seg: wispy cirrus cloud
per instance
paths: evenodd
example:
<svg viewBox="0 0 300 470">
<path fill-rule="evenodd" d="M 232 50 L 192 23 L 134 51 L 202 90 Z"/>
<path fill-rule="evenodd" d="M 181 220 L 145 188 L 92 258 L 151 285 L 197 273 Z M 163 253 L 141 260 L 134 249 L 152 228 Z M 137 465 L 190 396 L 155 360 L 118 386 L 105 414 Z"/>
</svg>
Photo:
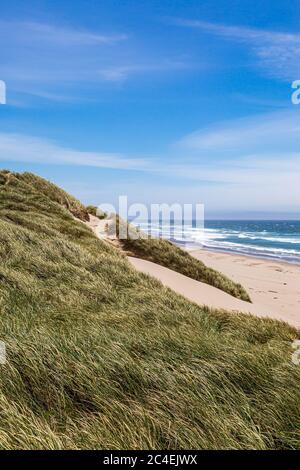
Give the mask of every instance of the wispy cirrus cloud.
<svg viewBox="0 0 300 470">
<path fill-rule="evenodd" d="M 236 119 L 210 126 L 191 133 L 180 139 L 173 147 L 178 154 L 185 155 L 184 163 L 175 163 L 169 169 L 169 173 L 199 182 L 199 198 L 214 203 L 215 208 L 220 207 L 234 207 L 271 210 L 271 207 L 282 210 L 291 209 L 298 210 L 300 195 L 299 177 L 300 171 L 300 145 L 299 141 L 300 125 L 300 116 L 298 110 L 276 112 L 253 116 L 242 119 Z"/>
<path fill-rule="evenodd" d="M 67 101 L 78 92 L 79 86 L 91 95 L 104 86 L 138 77 L 172 72 L 186 68 L 187 64 L 175 56 L 164 57 L 158 50 L 144 55 L 136 38 L 126 32 L 104 31 L 93 31 L 57 24 L 50 24 L 26 21 L 8 21 L 0 20 L 0 34 L 1 52 L 0 77 L 7 82 L 11 91 L 27 94 L 29 100 L 31 95 L 48 99 L 52 97 L 57 101 L 57 97 L 63 98 Z"/>
<path fill-rule="evenodd" d="M 177 142 L 177 146 L 193 151 L 200 155 L 204 154 L 208 156 L 215 157 L 229 154 L 233 157 L 240 157 L 246 154 L 261 154 L 266 153 L 270 154 L 273 150 L 276 155 L 280 151 L 286 153 L 287 151 L 300 152 L 299 136 L 300 130 L 300 115 L 298 109 L 294 111 L 282 111 L 251 116 L 246 118 L 235 119 L 200 129 L 185 136 Z"/>
<path fill-rule="evenodd" d="M 159 63 L 152 63 L 131 65 L 110 67 L 102 70 L 98 72 L 98 75 L 108 81 L 122 81 L 127 79 L 130 75 L 135 74 L 149 73 L 181 70 L 189 68 L 189 65 L 182 61 L 178 60 L 163 60 Z"/>
<path fill-rule="evenodd" d="M 72 46 L 80 46 L 104 44 L 113 44 L 128 39 L 127 34 L 104 34 L 67 27 L 63 27 L 44 23 L 25 21 L 6 21 L 0 20 L 0 28 L 1 34 L 9 37 L 14 32 L 17 40 L 19 36 L 25 44 L 40 43 L 63 46 L 67 47 Z"/>
<path fill-rule="evenodd" d="M 2 58 L 0 67 L 1 75 L 7 82 L 45 85 L 59 81 L 61 86 L 65 82 L 91 81 L 100 80 L 96 72 L 107 64 L 111 64 L 118 60 L 119 49 L 115 49 L 117 45 L 125 44 L 128 38 L 127 34 L 117 33 L 103 33 L 42 23 L 2 21 L 0 23 L 0 39 L 2 46 Z"/>
<path fill-rule="evenodd" d="M 190 165 L 180 165 L 169 169 L 169 174 L 178 175 L 191 181 L 184 190 L 183 197 L 189 195 L 199 201 L 204 202 L 208 209 L 219 210 L 233 210 L 231 209 L 265 211 L 290 211 L 299 212 L 300 188 L 299 184 L 300 164 L 300 152 L 298 153 L 286 153 L 245 156 L 238 161 L 233 159 L 228 159 L 215 163 L 205 163 L 201 161 Z M 180 190 L 177 190 L 178 195 Z"/>
<path fill-rule="evenodd" d="M 87 166 L 103 168 L 130 170 L 146 170 L 149 166 L 149 162 L 145 159 L 130 158 L 116 153 L 111 153 L 84 151 L 60 145 L 50 140 L 38 137 L 19 134 L 0 133 L 0 161 L 11 162 L 24 162 L 48 164 L 57 164 L 70 165 Z"/>
<path fill-rule="evenodd" d="M 105 59 L 106 49 L 114 49 L 116 45 L 126 42 L 127 36 L 123 34 L 106 34 L 41 23 L 22 21 L 8 21 L 0 20 L 0 32 L 1 52 L 0 75 L 6 82 L 9 90 L 8 97 L 8 106 L 18 101 L 25 107 L 34 100 L 40 100 L 68 102 L 73 102 L 74 95 L 78 101 L 78 93 L 74 90 L 79 84 L 90 83 L 96 80 L 96 70 Z"/>
<path fill-rule="evenodd" d="M 219 24 L 198 20 L 192 20 L 179 18 L 175 18 L 170 20 L 175 25 L 187 28 L 196 28 L 206 33 L 215 35 L 233 41 L 243 43 L 251 48 L 252 52 L 258 60 L 258 64 L 262 67 L 271 75 L 282 79 L 292 81 L 300 75 L 300 32 L 295 33 L 269 30 L 242 26 L 236 26 Z"/>
</svg>

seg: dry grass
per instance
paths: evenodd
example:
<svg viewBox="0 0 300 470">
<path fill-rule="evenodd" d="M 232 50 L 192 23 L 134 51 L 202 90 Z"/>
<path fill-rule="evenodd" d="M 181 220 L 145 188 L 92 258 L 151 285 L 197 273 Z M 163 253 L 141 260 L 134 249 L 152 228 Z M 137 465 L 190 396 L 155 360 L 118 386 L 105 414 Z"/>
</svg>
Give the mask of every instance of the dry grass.
<svg viewBox="0 0 300 470">
<path fill-rule="evenodd" d="M 107 449 L 225 449 L 277 449 L 300 448 L 300 367 L 291 364 L 291 341 L 300 337 L 298 332 L 284 323 L 245 315 L 234 315 L 200 308 L 172 292 L 153 279 L 135 272 L 120 253 L 99 240 L 70 214 L 68 204 L 61 205 L 60 196 L 44 181 L 37 182 L 36 177 L 1 173 L 0 181 L 0 337 L 7 345 L 8 363 L 0 368 L 0 449 L 84 449 L 88 448 Z M 80 208 L 70 197 L 72 211 Z"/>
</svg>

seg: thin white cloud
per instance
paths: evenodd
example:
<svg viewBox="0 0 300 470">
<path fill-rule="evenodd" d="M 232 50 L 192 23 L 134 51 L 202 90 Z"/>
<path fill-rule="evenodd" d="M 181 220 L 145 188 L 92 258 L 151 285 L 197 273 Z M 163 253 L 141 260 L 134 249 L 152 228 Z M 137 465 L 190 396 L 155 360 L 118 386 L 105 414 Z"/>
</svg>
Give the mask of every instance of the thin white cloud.
<svg viewBox="0 0 300 470">
<path fill-rule="evenodd" d="M 239 156 L 250 153 L 265 152 L 270 153 L 273 149 L 276 154 L 280 148 L 283 153 L 290 149 L 294 152 L 300 150 L 299 138 L 300 132 L 300 112 L 297 108 L 295 111 L 276 112 L 239 119 L 229 121 L 196 131 L 182 138 L 177 144 L 179 147 L 192 150 L 197 151 L 199 155 L 204 152 L 210 151 L 213 156 L 220 154 L 225 154 L 229 152 L 233 155 L 237 154 Z"/>
<path fill-rule="evenodd" d="M 190 179 L 194 184 L 198 184 L 199 198 L 215 209 L 222 208 L 230 209 L 237 208 L 250 210 L 299 210 L 300 192 L 299 178 L 300 172 L 300 115 L 298 110 L 287 112 L 277 112 L 230 121 L 206 128 L 190 134 L 184 137 L 173 146 L 174 152 L 185 156 L 182 162 L 178 162 L 169 167 L 168 174 L 178 177 Z"/>
<path fill-rule="evenodd" d="M 78 150 L 61 146 L 49 140 L 31 136 L 16 134 L 0 133 L 0 160 L 7 162 L 24 162 L 48 164 L 58 164 L 73 165 L 88 166 L 104 168 L 131 170 L 146 170 L 149 164 L 145 159 L 134 159 L 118 154 L 112 153 L 90 152 Z"/>
<path fill-rule="evenodd" d="M 83 31 L 79 29 L 39 23 L 23 22 L 12 22 L 0 20 L 1 63 L 0 68 L 1 77 L 5 80 L 10 88 L 20 88 L 20 84 L 31 85 L 35 86 L 40 84 L 48 85 L 52 83 L 57 86 L 67 83 L 87 82 L 100 81 L 96 70 L 119 61 L 117 45 L 121 48 L 121 44 L 126 43 L 127 34 L 104 34 L 99 32 Z M 58 94 L 57 90 L 45 90 L 45 93 Z"/>
<path fill-rule="evenodd" d="M 43 43 L 62 46 L 89 46 L 103 44 L 113 44 L 128 39 L 127 34 L 105 34 L 66 27 L 59 27 L 54 25 L 34 22 L 26 22 L 6 21 L 0 20 L 0 29 L 1 35 L 9 37 L 14 31 L 16 38 L 20 37 L 25 44 L 31 43 L 36 43 L 40 45 Z"/>
<path fill-rule="evenodd" d="M 78 95 L 78 89 L 85 91 L 88 96 L 93 95 L 99 97 L 99 90 L 131 78 L 159 74 L 167 74 L 187 67 L 186 61 L 182 60 L 175 55 L 164 57 L 157 49 L 144 54 L 135 36 L 122 32 L 101 32 L 101 28 L 97 31 L 84 30 L 74 27 L 25 21 L 21 22 L 0 20 L 0 34 L 1 52 L 0 75 L 1 79 L 5 80 L 10 90 L 10 97 L 15 98 L 12 92 L 18 92 L 34 95 L 40 98 L 53 99 L 57 102 L 57 97 L 62 97 L 66 102 L 70 96 Z"/>
<path fill-rule="evenodd" d="M 231 38 L 235 38 L 244 40 L 248 42 L 251 41 L 257 41 L 258 43 L 267 42 L 278 42 L 290 44 L 291 43 L 300 42 L 300 34 L 270 31 L 262 29 L 252 28 L 241 26 L 232 26 L 197 20 L 175 19 L 171 22 L 178 25 L 193 28 L 198 28 L 213 33 Z"/>
<path fill-rule="evenodd" d="M 167 60 L 168 61 L 162 60 L 161 62 L 156 64 L 154 63 L 120 66 L 108 67 L 110 68 L 100 70 L 97 75 L 108 81 L 121 81 L 125 80 L 132 75 L 144 73 L 150 73 L 162 71 L 181 70 L 189 68 L 189 65 L 182 61 L 174 60 L 175 61 Z"/>
<path fill-rule="evenodd" d="M 260 184 L 265 188 L 271 185 L 276 192 L 275 182 L 280 183 L 280 186 L 284 185 L 286 176 L 291 182 L 292 180 L 300 196 L 300 188 L 298 183 L 300 171 L 300 150 L 299 153 L 273 154 L 268 154 L 258 155 L 254 154 L 248 155 L 237 160 L 224 160 L 219 162 L 219 164 L 199 162 L 199 164 L 195 163 L 188 165 L 174 165 L 168 169 L 174 174 L 178 174 L 191 179 L 199 180 L 204 186 L 207 184 L 216 183 L 227 186 L 229 185 L 238 186 L 239 189 L 250 186 L 253 188 Z"/>
<path fill-rule="evenodd" d="M 299 179 L 300 169 L 300 153 L 298 154 L 291 154 L 269 155 L 267 159 L 263 161 L 261 155 L 252 155 L 238 161 L 224 161 L 218 166 L 201 165 L 183 166 L 171 169 L 173 174 L 190 179 L 194 183 L 184 188 L 184 195 L 193 194 L 197 201 L 204 202 L 209 209 L 218 210 L 264 210 L 277 212 L 282 211 L 299 211 L 300 191 Z"/>
<path fill-rule="evenodd" d="M 300 71 L 300 33 L 294 33 L 268 30 L 238 26 L 225 25 L 196 20 L 182 19 L 172 19 L 172 23 L 183 27 L 192 28 L 196 28 L 204 32 L 212 34 L 235 41 L 238 41 L 250 46 L 252 51 L 260 62 L 258 63 L 267 70 L 269 74 L 290 81 L 298 78 Z"/>
</svg>

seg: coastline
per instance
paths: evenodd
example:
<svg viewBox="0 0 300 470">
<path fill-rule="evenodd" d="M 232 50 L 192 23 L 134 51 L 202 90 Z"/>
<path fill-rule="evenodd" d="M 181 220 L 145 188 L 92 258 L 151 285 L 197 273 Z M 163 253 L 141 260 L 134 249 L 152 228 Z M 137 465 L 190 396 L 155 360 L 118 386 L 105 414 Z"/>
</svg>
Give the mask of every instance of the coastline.
<svg viewBox="0 0 300 470">
<path fill-rule="evenodd" d="M 189 245 L 177 245 L 186 250 L 192 255 L 192 253 L 204 251 L 209 253 L 222 254 L 233 256 L 242 257 L 264 261 L 290 266 L 291 265 L 300 267 L 300 258 L 288 260 L 274 256 L 270 255 L 271 256 L 254 254 L 247 252 L 241 252 L 224 248 L 210 247 L 206 246 L 202 248 L 200 244 L 197 247 Z"/>
<path fill-rule="evenodd" d="M 183 225 L 179 223 L 167 224 L 153 224 L 149 222 L 146 226 L 147 234 L 150 227 L 158 237 L 166 238 L 180 247 L 189 251 L 201 249 L 231 253 L 236 255 L 256 257 L 262 259 L 285 262 L 300 265 L 300 220 L 206 220 L 203 228 L 198 229 L 191 225 Z"/>
<path fill-rule="evenodd" d="M 190 255 L 202 261 L 208 266 L 221 272 L 228 276 L 233 280 L 242 284 L 244 288 L 248 291 L 254 305 L 259 305 L 264 309 L 269 309 L 271 316 L 275 315 L 299 328 L 300 324 L 300 265 L 282 261 L 278 261 L 255 257 L 255 256 L 227 253 L 215 250 L 200 249 L 198 250 L 189 251 Z"/>
</svg>

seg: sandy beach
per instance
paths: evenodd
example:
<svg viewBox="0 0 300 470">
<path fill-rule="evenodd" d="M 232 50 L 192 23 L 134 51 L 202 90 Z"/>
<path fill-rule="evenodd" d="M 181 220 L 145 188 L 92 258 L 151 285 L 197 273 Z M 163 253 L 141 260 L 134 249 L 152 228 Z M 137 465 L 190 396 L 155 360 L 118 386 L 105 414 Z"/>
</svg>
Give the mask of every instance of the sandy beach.
<svg viewBox="0 0 300 470">
<path fill-rule="evenodd" d="M 260 305 L 268 309 L 275 315 L 295 326 L 300 327 L 300 266 L 292 264 L 255 258 L 248 256 L 230 254 L 205 250 L 193 251 L 190 254 L 204 262 L 208 266 L 218 270 L 225 274 L 235 281 L 241 283 L 249 293 L 252 299 L 253 305 Z"/>
<path fill-rule="evenodd" d="M 225 274 L 235 281 L 242 284 L 251 296 L 252 304 L 239 300 L 220 290 L 208 285 L 194 280 L 151 262 L 135 258 L 130 258 L 130 262 L 139 270 L 157 278 L 166 286 L 172 289 L 196 303 L 210 307 L 253 314 L 263 317 L 269 317 L 284 321 L 300 329 L 300 266 L 250 257 L 203 250 L 189 252 L 191 255 L 202 261 L 207 265 Z"/>
</svg>

